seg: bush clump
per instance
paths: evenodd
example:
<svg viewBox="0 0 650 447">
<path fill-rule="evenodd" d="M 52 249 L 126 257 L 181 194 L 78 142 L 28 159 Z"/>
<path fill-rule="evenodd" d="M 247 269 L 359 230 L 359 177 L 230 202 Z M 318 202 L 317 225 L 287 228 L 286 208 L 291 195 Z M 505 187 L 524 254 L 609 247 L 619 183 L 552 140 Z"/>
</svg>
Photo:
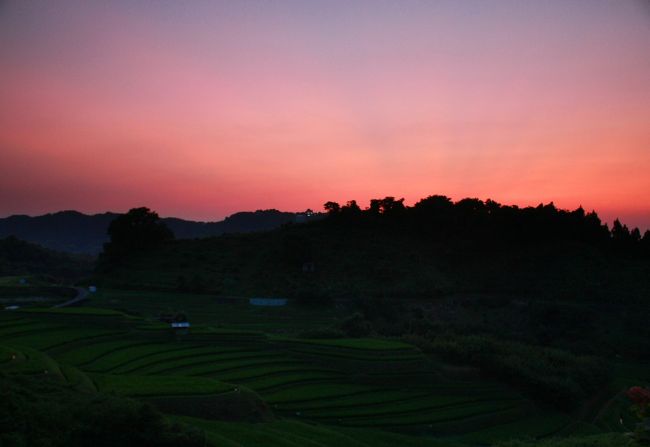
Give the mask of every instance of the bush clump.
<svg viewBox="0 0 650 447">
<path fill-rule="evenodd" d="M 129 399 L 99 394 L 78 393 L 55 383 L 23 376 L 15 378 L 0 374 L 0 390 L 3 396 L 0 400 L 0 445 L 4 447 L 25 447 L 29 446 L 50 447 L 110 447 L 118 445 L 125 447 L 171 447 L 175 446 L 198 447 L 204 445 L 203 432 L 192 427 L 171 422 L 151 405 Z"/>
<path fill-rule="evenodd" d="M 479 368 L 485 373 L 516 385 L 532 398 L 559 408 L 571 408 L 594 392 L 609 379 L 609 375 L 605 363 L 599 358 L 575 355 L 563 350 L 526 344 L 519 342 L 501 340 L 490 336 L 472 335 L 442 335 L 427 338 L 421 337 L 407 337 L 409 341 L 417 345 L 426 352 L 434 353 L 447 360 L 470 364 Z"/>
</svg>

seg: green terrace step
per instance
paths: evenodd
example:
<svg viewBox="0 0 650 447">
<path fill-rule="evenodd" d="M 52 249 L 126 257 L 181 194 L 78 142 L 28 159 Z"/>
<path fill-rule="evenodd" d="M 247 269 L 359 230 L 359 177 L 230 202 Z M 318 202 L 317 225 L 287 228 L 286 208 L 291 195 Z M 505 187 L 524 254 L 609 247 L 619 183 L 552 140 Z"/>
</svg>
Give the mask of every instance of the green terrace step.
<svg viewBox="0 0 650 447">
<path fill-rule="evenodd" d="M 470 400 L 459 398 L 428 396 L 420 397 L 403 397 L 367 405 L 351 405 L 339 407 L 320 408 L 301 410 L 303 416 L 316 419 L 335 419 L 339 418 L 356 419 L 387 417 L 393 417 L 406 414 L 423 413 L 429 411 L 440 411 L 444 412 L 469 406 L 489 404 L 507 404 L 521 402 L 517 399 L 478 399 Z"/>
<path fill-rule="evenodd" d="M 191 378 L 180 376 L 149 376 L 123 375 L 89 374 L 100 391 L 133 397 L 150 396 L 192 395 L 218 394 L 233 391 L 238 386 L 207 378 Z"/>
<path fill-rule="evenodd" d="M 319 383 L 330 383 L 339 382 L 343 377 L 342 373 L 324 372 L 307 372 L 288 374 L 274 375 L 247 380 L 242 382 L 247 386 L 263 395 L 269 392 L 274 392 L 283 389 L 287 389 L 299 385 Z"/>
<path fill-rule="evenodd" d="M 172 372 L 183 375 L 207 375 L 221 373 L 227 373 L 232 371 L 257 369 L 267 365 L 288 364 L 300 364 L 294 360 L 278 358 L 278 356 L 268 353 L 249 353 L 243 357 L 241 354 L 230 357 L 214 357 L 202 360 L 188 359 L 184 359 L 180 362 L 162 363 L 156 368 L 146 370 L 146 374 L 156 374 Z"/>
<path fill-rule="evenodd" d="M 189 364 L 194 362 L 213 361 L 220 361 L 224 359 L 237 358 L 244 358 L 256 355 L 260 355 L 260 351 L 249 351 L 236 347 L 230 347 L 232 348 L 195 345 L 186 345 L 173 348 L 166 351 L 158 352 L 153 352 L 128 361 L 114 367 L 111 371 L 117 373 L 150 373 L 155 372 L 159 369 L 172 368 Z"/>
<path fill-rule="evenodd" d="M 20 333 L 15 333 L 8 336 L 3 336 L 3 340 L 15 345 L 32 347 L 37 349 L 46 350 L 52 349 L 77 340 L 88 340 L 94 338 L 104 337 L 117 334 L 119 332 L 108 330 L 103 330 L 99 329 L 93 330 L 70 329 L 65 327 L 58 327 L 56 328 L 42 328 L 34 329 Z"/>
<path fill-rule="evenodd" d="M 249 424 L 234 422 L 210 421 L 200 419 L 183 417 L 178 419 L 205 430 L 208 439 L 214 446 L 227 447 L 370 447 L 459 447 L 454 441 L 439 441 L 434 439 L 410 436 L 382 431 L 336 427 L 310 423 L 294 420 L 285 420 L 256 424 L 252 431 Z"/>
<path fill-rule="evenodd" d="M 383 390 L 380 388 L 374 388 L 366 386 L 347 383 L 333 383 L 324 385 L 313 385 L 297 386 L 290 390 L 283 390 L 273 393 L 269 393 L 265 395 L 265 399 L 271 403 L 282 405 L 302 404 L 310 402 L 320 402 L 332 399 L 342 398 L 370 393 L 374 393 Z"/>
</svg>

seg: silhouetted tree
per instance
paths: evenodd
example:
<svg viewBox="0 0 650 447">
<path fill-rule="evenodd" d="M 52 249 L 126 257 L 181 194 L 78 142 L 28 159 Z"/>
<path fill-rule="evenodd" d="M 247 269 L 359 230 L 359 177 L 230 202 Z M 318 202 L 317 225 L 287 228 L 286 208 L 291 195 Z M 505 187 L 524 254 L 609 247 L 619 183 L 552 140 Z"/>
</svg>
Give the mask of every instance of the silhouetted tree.
<svg viewBox="0 0 650 447">
<path fill-rule="evenodd" d="M 650 230 L 646 230 L 640 242 L 641 251 L 645 254 L 645 255 L 650 257 Z"/>
<path fill-rule="evenodd" d="M 629 249 L 633 244 L 633 239 L 627 226 L 623 224 L 617 219 L 613 223 L 611 234 L 613 244 L 615 249 L 619 251 L 625 251 Z"/>
<path fill-rule="evenodd" d="M 495 214 L 499 212 L 501 208 L 501 204 L 491 199 L 488 199 L 485 203 L 485 208 L 489 214 Z"/>
<path fill-rule="evenodd" d="M 331 201 L 329 201 L 324 204 L 324 208 L 330 216 L 331 215 L 335 215 L 339 213 L 341 209 L 339 203 Z"/>
<path fill-rule="evenodd" d="M 372 215 L 379 215 L 381 212 L 381 200 L 379 199 L 372 199 L 371 198 L 369 207 L 367 211 Z"/>
<path fill-rule="evenodd" d="M 284 260 L 290 265 L 295 268 L 301 268 L 305 262 L 309 262 L 313 261 L 312 252 L 312 246 L 310 240 L 297 234 L 289 233 L 284 236 L 282 242 L 282 252 Z"/>
<path fill-rule="evenodd" d="M 479 199 L 475 198 L 466 198 L 459 201 L 455 204 L 455 208 L 463 214 L 467 215 L 480 213 L 486 210 L 484 202 Z"/>
<path fill-rule="evenodd" d="M 612 232 L 612 236 L 613 240 L 618 241 L 627 241 L 630 236 L 629 230 L 627 226 L 622 224 L 617 218 L 613 223 Z"/>
<path fill-rule="evenodd" d="M 388 196 L 382 199 L 372 199 L 370 202 L 370 206 L 368 210 L 369 214 L 375 215 L 382 214 L 388 216 L 392 216 L 396 215 L 405 210 L 404 199 L 395 200 L 395 197 Z"/>
<path fill-rule="evenodd" d="M 341 214 L 347 217 L 356 217 L 361 215 L 361 210 L 356 201 L 357 200 L 349 200 L 341 209 Z"/>
<path fill-rule="evenodd" d="M 382 225 L 389 221 L 401 231 L 415 231 L 429 242 L 447 245 L 456 244 L 470 250 L 489 247 L 502 249 L 512 247 L 530 249 L 541 244 L 573 241 L 591 245 L 600 249 L 635 255 L 646 252 L 650 256 L 649 240 L 636 229 L 630 230 L 618 220 L 614 224 L 611 232 L 594 211 L 588 213 L 581 207 L 571 211 L 557 208 L 553 202 L 532 207 L 507 206 L 490 199 L 485 202 L 476 198 L 466 198 L 454 203 L 450 198 L 440 195 L 433 195 L 420 200 L 412 207 L 405 206 L 402 199 L 397 200 L 390 196 L 380 199 L 372 199 L 366 209 L 362 212 L 354 199 L 338 209 L 336 202 L 328 202 L 324 205 L 330 215 L 337 214 L 345 217 L 344 222 L 361 222 L 370 226 Z"/>
<path fill-rule="evenodd" d="M 173 239 L 174 235 L 160 219 L 157 213 L 150 211 L 147 207 L 133 208 L 127 213 L 118 217 L 110 223 L 108 230 L 110 241 L 104 245 L 104 255 L 111 261 L 131 253 L 141 251 L 155 247 L 166 241 Z"/>
<path fill-rule="evenodd" d="M 448 214 L 453 207 L 453 203 L 450 198 L 440 195 L 433 195 L 420 200 L 415 204 L 414 209 L 420 213 L 429 216 Z"/>
</svg>

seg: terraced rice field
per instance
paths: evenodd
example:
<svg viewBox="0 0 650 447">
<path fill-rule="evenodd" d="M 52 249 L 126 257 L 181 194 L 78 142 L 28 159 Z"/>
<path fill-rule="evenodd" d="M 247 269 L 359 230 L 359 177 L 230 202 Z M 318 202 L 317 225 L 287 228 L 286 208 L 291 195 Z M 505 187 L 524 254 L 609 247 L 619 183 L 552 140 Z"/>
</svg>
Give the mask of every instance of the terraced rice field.
<svg viewBox="0 0 650 447">
<path fill-rule="evenodd" d="M 221 446 L 403 446 L 474 445 L 511 437 L 546 436 L 566 428 L 570 421 L 567 415 L 542 411 L 515 391 L 503 385 L 485 380 L 464 381 L 445 376 L 438 366 L 413 346 L 398 341 L 370 339 L 304 339 L 278 334 L 285 318 L 275 319 L 275 308 L 263 317 L 271 329 L 267 332 L 252 330 L 245 309 L 230 310 L 230 315 L 239 314 L 227 327 L 220 321 L 212 325 L 195 325 L 189 335 L 179 336 L 150 318 L 167 304 L 152 305 L 152 294 L 131 307 L 140 309 L 141 317 L 110 309 L 110 297 L 102 308 L 87 307 L 58 310 L 37 310 L 0 313 L 0 370 L 11 373 L 37 374 L 62 380 L 74 387 L 89 392 L 99 391 L 149 400 L 167 413 L 204 429 L 208 439 Z M 604 411 L 596 422 L 602 426 L 611 426 L 613 413 Z M 265 421 L 251 427 L 245 420 Z M 236 417 L 240 423 L 219 421 Z M 304 310 L 287 310 L 293 316 Z M 236 416 L 228 412 L 237 407 Z M 328 320 L 332 315 L 318 317 Z M 196 297 L 198 303 L 206 297 Z"/>
<path fill-rule="evenodd" d="M 195 425 L 205 430 L 207 439 L 217 445 L 227 447 L 323 447 L 327 446 L 350 447 L 455 447 L 462 445 L 453 441 L 409 436 L 383 431 L 364 429 L 352 429 L 314 424 L 288 419 L 255 425 L 255 430 L 250 430 L 246 424 L 236 423 L 226 423 L 218 421 L 208 421 L 191 418 L 180 418 L 185 422 Z"/>
<path fill-rule="evenodd" d="M 105 290 L 90 298 L 90 305 L 103 308 L 124 310 L 132 314 L 155 318 L 162 312 L 174 310 L 186 313 L 192 322 L 233 327 L 240 329 L 268 332 L 283 332 L 289 327 L 297 330 L 310 329 L 328 324 L 345 314 L 335 308 L 322 309 L 317 312 L 300 306 L 276 307 L 250 306 L 247 299 L 235 299 L 225 300 L 206 295 L 194 295 L 186 293 L 180 293 L 145 291 L 121 291 Z"/>
</svg>

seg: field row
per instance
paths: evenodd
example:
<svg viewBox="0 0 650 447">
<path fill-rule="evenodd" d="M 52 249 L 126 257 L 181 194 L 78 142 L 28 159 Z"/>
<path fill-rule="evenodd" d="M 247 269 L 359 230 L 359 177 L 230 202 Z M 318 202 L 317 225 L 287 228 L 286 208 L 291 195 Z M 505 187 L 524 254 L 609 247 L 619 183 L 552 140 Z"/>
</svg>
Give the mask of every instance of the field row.
<svg viewBox="0 0 650 447">
<path fill-rule="evenodd" d="M 274 440 L 267 445 L 319 445 L 317 432 L 324 430 L 329 438 L 335 434 L 324 425 L 337 426 L 341 430 L 350 430 L 341 440 L 341 445 L 362 445 L 350 433 L 355 429 L 389 429 L 437 434 L 486 430 L 493 426 L 507 429 L 520 420 L 528 420 L 533 410 L 529 402 L 508 388 L 485 381 L 465 382 L 445 379 L 416 347 L 397 341 L 373 339 L 303 339 L 239 330 L 194 326 L 190 334 L 178 337 L 173 335 L 167 325 L 131 319 L 130 324 L 111 329 L 84 322 L 83 313 L 93 317 L 95 312 L 88 310 L 66 318 L 56 325 L 50 314 L 40 312 L 4 315 L 0 319 L 0 335 L 12 346 L 19 346 L 20 363 L 13 359 L 11 350 L 0 350 L 0 365 L 33 374 L 55 374 L 76 388 L 147 399 L 171 413 L 207 417 L 224 410 L 218 406 L 245 393 L 248 402 L 263 399 L 277 416 L 300 420 L 290 433 L 284 433 L 281 422 L 273 423 L 263 430 L 254 430 Z M 244 438 L 222 439 L 224 445 L 249 445 Z M 297 430 L 313 431 L 313 442 L 304 443 Z M 557 429 L 557 424 L 548 424 L 538 431 Z M 210 436 L 230 438 L 222 431 Z M 99 311 L 107 316 L 118 316 L 110 311 Z M 398 438 L 407 446 L 409 438 Z"/>
</svg>

